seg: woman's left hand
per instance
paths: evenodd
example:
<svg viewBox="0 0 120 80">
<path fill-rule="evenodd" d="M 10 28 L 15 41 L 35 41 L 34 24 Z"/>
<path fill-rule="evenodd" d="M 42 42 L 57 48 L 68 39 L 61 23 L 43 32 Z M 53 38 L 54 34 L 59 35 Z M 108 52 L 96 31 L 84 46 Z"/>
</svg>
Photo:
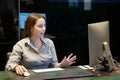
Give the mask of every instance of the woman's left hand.
<svg viewBox="0 0 120 80">
<path fill-rule="evenodd" d="M 67 58 L 65 55 L 64 59 L 60 62 L 60 67 L 67 67 L 77 62 L 75 60 L 77 59 L 75 55 L 74 57 L 72 52 Z"/>
</svg>

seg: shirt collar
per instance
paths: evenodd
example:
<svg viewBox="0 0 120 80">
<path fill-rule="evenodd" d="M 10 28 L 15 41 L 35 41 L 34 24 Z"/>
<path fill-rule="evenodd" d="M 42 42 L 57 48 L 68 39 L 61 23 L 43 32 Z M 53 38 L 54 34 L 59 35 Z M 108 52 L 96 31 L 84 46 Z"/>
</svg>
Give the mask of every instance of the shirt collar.
<svg viewBox="0 0 120 80">
<path fill-rule="evenodd" d="M 30 40 L 29 36 L 28 38 L 27 36 L 25 43 L 26 44 L 31 45 Z M 47 45 L 47 42 L 44 37 L 43 39 L 41 39 L 43 43 L 43 45 Z"/>
</svg>

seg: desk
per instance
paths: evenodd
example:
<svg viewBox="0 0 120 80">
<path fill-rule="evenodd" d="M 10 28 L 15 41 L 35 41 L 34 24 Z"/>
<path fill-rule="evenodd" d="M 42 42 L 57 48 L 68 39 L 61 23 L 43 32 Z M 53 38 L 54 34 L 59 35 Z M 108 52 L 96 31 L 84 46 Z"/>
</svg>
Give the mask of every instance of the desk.
<svg viewBox="0 0 120 80">
<path fill-rule="evenodd" d="M 33 71 L 29 70 L 29 71 L 31 75 L 28 77 L 20 76 L 16 75 L 16 73 L 9 71 L 0 71 L 0 80 L 43 80 L 47 79 L 62 80 L 120 80 L 120 69 L 118 69 L 110 73 L 106 72 L 97 71 L 91 72 L 94 74 L 89 73 L 89 71 L 86 71 L 87 75 L 83 77 L 84 76 L 79 75 L 79 71 L 81 71 L 81 70 L 80 68 L 76 66 L 71 66 L 73 67 L 65 68 L 65 70 L 61 71 L 52 72 L 38 73 L 34 73 Z M 84 75 L 84 72 L 83 73 Z"/>
</svg>

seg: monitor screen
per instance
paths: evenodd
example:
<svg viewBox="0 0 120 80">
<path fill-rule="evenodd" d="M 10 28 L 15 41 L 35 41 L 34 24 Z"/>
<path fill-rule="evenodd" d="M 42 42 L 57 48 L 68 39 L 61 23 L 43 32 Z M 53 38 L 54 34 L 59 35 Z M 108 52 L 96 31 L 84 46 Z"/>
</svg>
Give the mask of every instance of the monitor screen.
<svg viewBox="0 0 120 80">
<path fill-rule="evenodd" d="M 24 25 L 25 21 L 27 18 L 31 13 L 24 12 L 20 12 L 19 15 L 19 23 L 20 29 L 24 29 Z M 44 13 L 40 13 L 40 14 L 46 18 L 46 14 Z"/>
<path fill-rule="evenodd" d="M 98 64 L 98 63 L 97 59 L 102 55 L 103 55 L 104 50 L 103 49 L 103 42 L 108 42 L 108 45 L 110 43 L 109 40 L 109 21 L 104 21 L 102 22 L 92 23 L 88 24 L 88 34 L 89 48 L 89 62 L 90 66 L 94 66 Z"/>
</svg>

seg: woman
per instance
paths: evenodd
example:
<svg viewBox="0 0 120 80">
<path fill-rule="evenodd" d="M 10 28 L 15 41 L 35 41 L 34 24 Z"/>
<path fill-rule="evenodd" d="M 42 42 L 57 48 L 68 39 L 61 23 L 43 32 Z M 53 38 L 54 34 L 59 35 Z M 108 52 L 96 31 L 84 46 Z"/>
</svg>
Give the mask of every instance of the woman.
<svg viewBox="0 0 120 80">
<path fill-rule="evenodd" d="M 52 40 L 47 38 L 44 38 L 44 36 L 46 29 L 46 22 L 44 17 L 37 13 L 32 13 L 27 19 L 25 23 L 24 36 L 25 37 L 14 45 L 12 53 L 6 65 L 5 69 L 7 70 L 11 70 L 16 71 L 17 74 L 22 75 L 28 70 L 26 69 L 38 69 L 54 67 L 67 67 L 73 64 L 74 62 L 75 64 L 76 56 L 73 56 L 73 54 L 71 54 L 67 57 L 65 56 L 63 60 L 59 63 L 58 62 L 58 61 L 55 49 L 54 44 Z"/>
</svg>

